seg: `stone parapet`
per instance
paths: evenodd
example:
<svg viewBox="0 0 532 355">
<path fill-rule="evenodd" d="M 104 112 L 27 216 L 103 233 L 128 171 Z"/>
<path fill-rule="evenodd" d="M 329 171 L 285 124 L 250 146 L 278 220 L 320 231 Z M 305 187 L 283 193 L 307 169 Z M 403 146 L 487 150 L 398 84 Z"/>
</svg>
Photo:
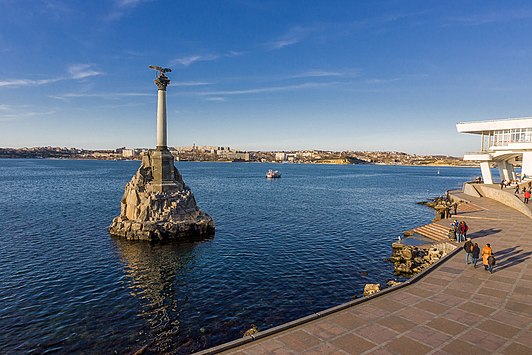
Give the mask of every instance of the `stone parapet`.
<svg viewBox="0 0 532 355">
<path fill-rule="evenodd" d="M 485 197 L 494 200 L 514 209 L 520 212 L 529 218 L 532 218 L 532 212 L 527 205 L 522 202 L 518 197 L 513 194 L 499 188 L 498 185 L 480 184 L 475 184 L 475 187 L 483 197 Z"/>
</svg>

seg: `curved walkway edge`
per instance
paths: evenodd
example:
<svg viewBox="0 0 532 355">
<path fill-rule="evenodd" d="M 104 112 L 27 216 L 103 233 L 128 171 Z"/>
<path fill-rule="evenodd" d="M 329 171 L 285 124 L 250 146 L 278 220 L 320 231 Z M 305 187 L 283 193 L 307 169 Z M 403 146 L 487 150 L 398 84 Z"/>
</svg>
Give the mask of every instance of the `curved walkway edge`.
<svg viewBox="0 0 532 355">
<path fill-rule="evenodd" d="M 532 265 L 529 261 L 532 253 L 532 220 L 515 210 L 489 199 L 472 197 L 453 190 L 454 197 L 465 199 L 482 208 L 475 210 L 465 210 L 453 217 L 466 221 L 470 227 L 470 235 L 481 247 L 490 242 L 498 261 L 493 273 L 485 272 L 480 262 L 476 269 L 466 264 L 463 249 L 458 248 L 434 265 L 400 285 L 386 289 L 374 295 L 352 301 L 265 331 L 202 351 L 197 354 L 237 353 L 242 354 L 287 354 L 308 353 L 325 354 L 329 353 L 342 354 L 380 353 L 387 354 L 467 353 L 532 354 Z"/>
</svg>

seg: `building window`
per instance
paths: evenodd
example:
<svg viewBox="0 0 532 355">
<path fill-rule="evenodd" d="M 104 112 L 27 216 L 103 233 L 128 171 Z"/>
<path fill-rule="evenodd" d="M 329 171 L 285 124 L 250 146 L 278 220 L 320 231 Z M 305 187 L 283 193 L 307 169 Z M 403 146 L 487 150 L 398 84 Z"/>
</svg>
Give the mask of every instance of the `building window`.
<svg viewBox="0 0 532 355">
<path fill-rule="evenodd" d="M 498 130 L 494 132 L 494 137 L 493 142 L 494 146 L 507 146 L 511 143 L 532 143 L 532 128 L 515 128 L 517 129 Z"/>
</svg>

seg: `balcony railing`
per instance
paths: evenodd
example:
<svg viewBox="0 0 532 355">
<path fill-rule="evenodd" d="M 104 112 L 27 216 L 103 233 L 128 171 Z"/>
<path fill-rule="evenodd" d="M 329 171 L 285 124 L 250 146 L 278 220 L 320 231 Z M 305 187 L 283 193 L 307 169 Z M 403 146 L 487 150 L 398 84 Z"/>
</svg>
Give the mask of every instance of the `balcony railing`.
<svg viewBox="0 0 532 355">
<path fill-rule="evenodd" d="M 463 154 L 465 155 L 486 155 L 492 153 L 488 151 L 476 151 L 474 152 L 467 152 Z"/>
</svg>

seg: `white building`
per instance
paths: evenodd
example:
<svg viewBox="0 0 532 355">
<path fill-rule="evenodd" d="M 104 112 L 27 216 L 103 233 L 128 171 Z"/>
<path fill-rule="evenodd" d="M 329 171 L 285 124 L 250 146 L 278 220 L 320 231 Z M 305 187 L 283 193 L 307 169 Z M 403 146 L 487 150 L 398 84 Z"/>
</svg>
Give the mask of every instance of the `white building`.
<svg viewBox="0 0 532 355">
<path fill-rule="evenodd" d="M 279 152 L 275 153 L 275 160 L 278 161 L 285 161 L 286 159 L 286 153 L 282 152 Z"/>
<path fill-rule="evenodd" d="M 512 180 L 516 180 L 516 175 L 514 169 L 514 165 L 521 165 L 521 171 L 522 177 L 532 177 L 532 117 L 524 117 L 483 121 L 461 122 L 456 125 L 459 133 L 467 133 L 480 135 L 481 140 L 480 145 L 480 151 L 476 152 L 469 152 L 464 155 L 464 160 L 475 161 L 479 160 L 484 182 L 488 184 L 493 183 L 491 172 L 489 167 L 491 163 L 496 163 L 499 169 L 501 179 Z"/>
<path fill-rule="evenodd" d="M 122 149 L 122 156 L 126 158 L 131 158 L 136 156 L 137 154 L 135 150 L 133 149 Z"/>
</svg>

